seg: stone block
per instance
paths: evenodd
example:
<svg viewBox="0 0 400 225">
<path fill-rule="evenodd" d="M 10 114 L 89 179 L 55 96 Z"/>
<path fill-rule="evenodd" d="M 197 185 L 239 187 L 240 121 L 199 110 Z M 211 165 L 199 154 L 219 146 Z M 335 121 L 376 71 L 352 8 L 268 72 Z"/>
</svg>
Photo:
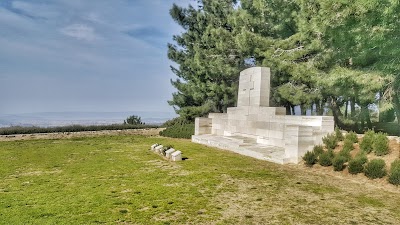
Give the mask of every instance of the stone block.
<svg viewBox="0 0 400 225">
<path fill-rule="evenodd" d="M 154 151 L 155 149 L 156 146 L 157 148 L 158 144 L 154 144 L 151 146 L 151 150 Z"/>
<path fill-rule="evenodd" d="M 195 135 L 208 134 L 212 133 L 211 132 L 212 123 L 212 119 L 210 118 L 196 118 L 195 121 Z"/>
<path fill-rule="evenodd" d="M 180 151 L 176 151 L 172 153 L 171 154 L 171 160 L 174 161 L 181 161 L 182 159 L 182 152 Z"/>
<path fill-rule="evenodd" d="M 160 153 L 161 153 L 162 149 L 163 149 L 163 145 L 158 145 L 160 146 L 155 147 L 155 152 Z"/>
<path fill-rule="evenodd" d="M 275 113 L 275 115 L 286 115 L 286 108 L 282 107 L 277 107 Z"/>
<path fill-rule="evenodd" d="M 171 154 L 176 151 L 175 149 L 171 148 L 169 149 L 165 152 L 166 156 L 165 154 L 166 158 L 170 159 L 171 158 Z"/>
</svg>

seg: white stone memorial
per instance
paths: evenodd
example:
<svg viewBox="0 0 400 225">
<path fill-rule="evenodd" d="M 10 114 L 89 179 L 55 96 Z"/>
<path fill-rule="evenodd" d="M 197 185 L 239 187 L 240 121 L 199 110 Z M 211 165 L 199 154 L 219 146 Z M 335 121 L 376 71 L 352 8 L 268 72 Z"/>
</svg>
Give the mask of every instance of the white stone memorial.
<svg viewBox="0 0 400 225">
<path fill-rule="evenodd" d="M 158 145 L 160 146 L 155 147 L 155 152 L 160 153 L 161 153 L 162 149 L 163 149 L 163 145 Z"/>
<path fill-rule="evenodd" d="M 171 158 L 171 154 L 176 151 L 175 149 L 171 148 L 169 149 L 165 152 L 166 156 L 165 154 L 166 158 L 170 159 Z"/>
<path fill-rule="evenodd" d="M 182 159 L 182 152 L 178 150 L 178 151 L 173 152 L 171 155 L 171 160 L 174 161 L 181 161 Z"/>
<path fill-rule="evenodd" d="M 332 116 L 294 116 L 286 115 L 286 109 L 283 107 L 269 107 L 270 89 L 270 69 L 265 67 L 254 67 L 245 70 L 240 73 L 237 107 L 228 108 L 227 113 L 210 113 L 208 118 L 196 118 L 195 123 L 195 135 L 192 136 L 192 141 L 198 143 L 229 150 L 245 155 L 282 164 L 287 163 L 298 163 L 303 155 L 315 145 L 322 143 L 322 137 L 334 131 L 334 121 Z"/>
</svg>

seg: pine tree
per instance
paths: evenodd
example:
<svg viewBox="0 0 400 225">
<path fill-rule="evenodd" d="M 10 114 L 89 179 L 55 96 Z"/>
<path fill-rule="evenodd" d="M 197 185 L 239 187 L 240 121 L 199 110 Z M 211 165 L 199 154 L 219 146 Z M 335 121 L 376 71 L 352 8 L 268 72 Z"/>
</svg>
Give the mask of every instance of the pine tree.
<svg viewBox="0 0 400 225">
<path fill-rule="evenodd" d="M 238 36 L 237 43 L 247 55 L 247 57 L 253 58 L 256 65 L 272 67 L 272 85 L 273 99 L 277 105 L 286 106 L 287 110 L 287 114 L 291 114 L 295 105 L 300 105 L 303 113 L 315 103 L 321 104 L 321 89 L 317 87 L 317 78 L 320 71 L 316 70 L 319 66 L 314 59 L 318 53 L 318 47 L 312 41 L 309 36 L 303 35 L 299 32 L 298 16 L 300 12 L 299 4 L 294 0 L 243 0 L 236 21 L 236 26 L 241 28 L 241 32 Z"/>
<path fill-rule="evenodd" d="M 192 120 L 198 116 L 202 116 L 210 112 L 226 112 L 227 107 L 235 106 L 239 74 L 246 66 L 244 59 L 237 50 L 234 41 L 235 31 L 227 19 L 234 13 L 236 1 L 230 0 L 204 0 L 199 2 L 196 8 L 192 6 L 185 8 L 174 5 L 170 11 L 172 17 L 184 30 L 183 34 L 174 36 L 174 40 L 177 44 L 169 44 L 169 48 L 168 55 L 170 59 L 178 64 L 179 68 L 171 67 L 178 78 L 170 82 L 177 90 L 169 102 L 180 116 L 188 120 Z"/>
</svg>

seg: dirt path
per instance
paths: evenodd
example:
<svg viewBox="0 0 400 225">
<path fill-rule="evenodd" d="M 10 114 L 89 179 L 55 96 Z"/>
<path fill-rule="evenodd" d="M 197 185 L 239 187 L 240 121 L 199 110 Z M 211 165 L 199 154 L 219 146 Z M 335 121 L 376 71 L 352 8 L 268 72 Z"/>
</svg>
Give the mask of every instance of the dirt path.
<svg viewBox="0 0 400 225">
<path fill-rule="evenodd" d="M 72 132 L 50 133 L 23 134 L 11 135 L 0 135 L 0 141 L 10 141 L 23 140 L 46 139 L 55 139 L 68 138 L 85 137 L 89 137 L 105 135 L 137 135 L 154 136 L 158 135 L 160 131 L 164 130 L 166 128 L 150 128 L 146 129 L 139 129 L 117 130 L 94 131 Z"/>
</svg>

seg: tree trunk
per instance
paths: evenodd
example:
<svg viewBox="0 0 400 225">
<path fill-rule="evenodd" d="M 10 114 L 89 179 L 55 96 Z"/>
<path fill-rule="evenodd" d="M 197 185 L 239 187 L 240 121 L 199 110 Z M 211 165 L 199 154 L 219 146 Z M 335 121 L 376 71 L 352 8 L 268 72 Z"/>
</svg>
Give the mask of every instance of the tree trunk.
<svg viewBox="0 0 400 225">
<path fill-rule="evenodd" d="M 321 116 L 323 115 L 323 109 L 324 111 L 322 100 L 319 101 L 318 100 L 315 104 L 316 108 L 316 115 Z"/>
<path fill-rule="evenodd" d="M 347 118 L 348 116 L 348 108 L 349 102 L 347 99 L 345 106 L 345 112 L 344 117 Z"/>
<path fill-rule="evenodd" d="M 342 116 L 343 116 L 337 103 L 336 100 L 335 101 L 332 97 L 331 101 L 331 105 L 332 113 L 334 117 L 335 126 L 342 127 L 343 127 L 341 122 L 339 118 Z"/>
<path fill-rule="evenodd" d="M 295 106 L 291 105 L 292 115 L 295 115 Z"/>
<path fill-rule="evenodd" d="M 356 100 L 355 97 L 352 97 L 351 100 L 350 104 L 351 102 L 351 118 L 354 118 L 355 116 L 355 103 L 356 105 L 355 100 Z"/>
<path fill-rule="evenodd" d="M 301 115 L 306 115 L 307 108 L 306 107 L 304 104 L 301 104 L 300 107 Z"/>
<path fill-rule="evenodd" d="M 393 96 L 393 104 L 397 119 L 398 124 L 400 125 L 400 101 L 399 97 L 400 97 L 398 93 L 396 91 L 395 94 Z"/>
<path fill-rule="evenodd" d="M 366 115 L 365 113 L 366 117 L 367 125 L 370 130 L 372 129 L 372 123 L 370 117 L 370 113 L 367 107 L 366 109 Z"/>
<path fill-rule="evenodd" d="M 288 104 L 285 106 L 286 110 L 286 115 L 291 115 L 291 108 L 290 104 Z"/>
<path fill-rule="evenodd" d="M 365 122 L 367 123 L 367 127 L 368 129 L 372 129 L 372 124 L 370 118 L 370 114 L 368 108 L 368 106 L 366 105 L 362 106 L 361 107 L 361 115 L 360 113 L 361 121 L 361 128 L 363 131 L 366 127 L 365 126 Z"/>
</svg>

